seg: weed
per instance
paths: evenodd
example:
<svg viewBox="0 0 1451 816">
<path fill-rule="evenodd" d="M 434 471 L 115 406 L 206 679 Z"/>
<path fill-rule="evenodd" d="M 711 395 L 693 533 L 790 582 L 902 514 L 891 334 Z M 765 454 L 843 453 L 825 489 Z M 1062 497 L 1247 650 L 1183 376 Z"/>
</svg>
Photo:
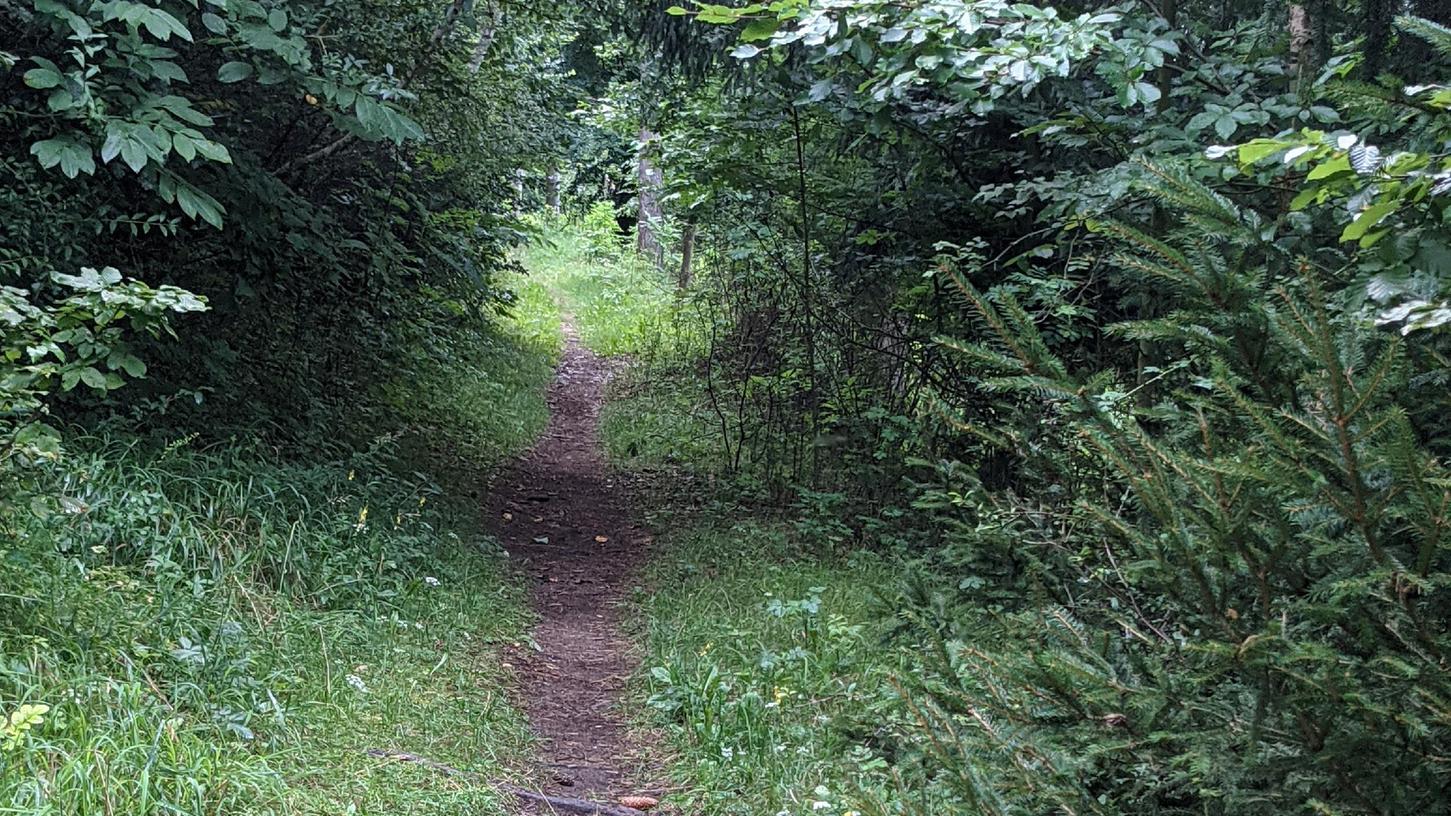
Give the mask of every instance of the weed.
<svg viewBox="0 0 1451 816">
<path fill-rule="evenodd" d="M 676 287 L 667 275 L 621 246 L 611 231 L 615 223 L 592 217 L 576 225 L 537 215 L 544 237 L 525 248 L 518 257 L 530 276 L 558 301 L 573 321 L 583 343 L 596 353 L 608 356 L 658 353 L 662 343 L 669 342 L 677 333 L 674 318 Z"/>
</svg>

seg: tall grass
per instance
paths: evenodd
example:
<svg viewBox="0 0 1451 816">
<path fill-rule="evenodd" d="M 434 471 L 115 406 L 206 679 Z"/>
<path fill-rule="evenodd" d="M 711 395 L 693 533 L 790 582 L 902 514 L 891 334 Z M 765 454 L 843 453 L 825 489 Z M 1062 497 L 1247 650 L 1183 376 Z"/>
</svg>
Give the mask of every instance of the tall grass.
<svg viewBox="0 0 1451 816">
<path fill-rule="evenodd" d="M 544 394 L 561 347 L 559 314 L 545 291 L 526 279 L 505 281 L 516 285 L 519 300 L 504 318 L 484 326 L 442 322 L 416 328 L 397 340 L 406 352 L 393 377 L 377 387 L 378 409 L 359 403 L 352 411 L 368 421 L 372 436 L 387 432 L 397 438 L 403 458 L 416 468 L 442 469 L 452 481 L 475 481 L 480 473 L 522 452 L 542 431 L 549 417 Z"/>
<path fill-rule="evenodd" d="M 615 223 L 607 205 L 600 205 L 583 219 L 569 220 L 548 213 L 532 216 L 541 236 L 518 254 L 528 276 L 568 313 L 584 345 L 605 356 L 658 353 L 663 343 L 673 342 L 680 330 L 676 323 L 677 289 L 670 275 L 635 255 L 615 232 Z"/>
<path fill-rule="evenodd" d="M 846 814 L 861 797 L 862 789 L 883 786 L 881 758 L 869 746 L 881 726 L 881 707 L 895 697 L 890 677 L 905 670 L 908 656 L 879 646 L 886 625 L 879 616 L 870 591 L 891 581 L 890 565 L 865 552 L 845 560 L 816 555 L 786 526 L 754 520 L 731 522 L 722 517 L 696 525 L 669 524 L 649 584 L 660 589 L 643 601 L 647 672 L 639 684 L 639 695 L 655 725 L 670 735 L 674 774 L 689 801 L 686 811 L 709 815 Z"/>
<path fill-rule="evenodd" d="M 516 582 L 505 579 L 500 556 L 425 479 L 397 477 L 377 454 L 331 464 L 287 464 L 247 448 L 142 450 L 134 443 L 91 438 L 72 443 L 71 455 L 42 478 L 33 508 L 0 518 L 0 709 L 10 716 L 23 705 L 48 706 L 43 720 L 7 745 L 0 738 L 0 814 L 417 813 L 504 812 L 489 788 L 367 755 L 369 749 L 410 752 L 493 777 L 526 742 L 520 717 L 505 701 L 496 643 L 520 639 L 524 624 Z"/>
<path fill-rule="evenodd" d="M 505 694 L 508 677 L 497 648 L 526 637 L 522 594 L 496 545 L 478 531 L 476 507 L 461 496 L 483 469 L 527 447 L 548 419 L 544 394 L 559 347 L 558 325 L 538 303 L 528 320 L 516 317 L 490 329 L 444 320 L 424 336 L 400 339 L 414 363 L 350 408 L 348 422 L 374 427 L 375 443 L 331 461 L 288 461 L 261 443 L 236 439 L 199 450 L 185 437 L 166 446 L 121 433 L 68 440 L 66 456 L 41 468 L 6 475 L 28 495 L 0 497 L 0 814 L 487 814 L 507 811 L 488 781 L 503 776 L 528 747 L 527 729 Z M 424 757 L 469 772 L 444 775 L 428 764 L 376 756 L 376 752 Z M 319 440 L 314 450 L 348 451 L 352 438 L 340 430 L 340 441 Z"/>
</svg>

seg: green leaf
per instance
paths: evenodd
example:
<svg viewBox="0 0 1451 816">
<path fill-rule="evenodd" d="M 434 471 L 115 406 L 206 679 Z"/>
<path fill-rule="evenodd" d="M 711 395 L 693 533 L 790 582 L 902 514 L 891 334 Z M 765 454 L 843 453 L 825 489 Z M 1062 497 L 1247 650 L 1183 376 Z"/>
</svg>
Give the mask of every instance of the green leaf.
<svg viewBox="0 0 1451 816">
<path fill-rule="evenodd" d="M 173 150 L 185 160 L 190 161 L 194 158 L 197 152 L 193 141 L 186 133 L 175 133 L 172 138 L 173 144 Z"/>
<path fill-rule="evenodd" d="M 167 60 L 154 60 L 149 63 L 149 67 L 156 78 L 171 82 L 187 82 L 188 78 L 184 70 L 175 63 Z"/>
<path fill-rule="evenodd" d="M 31 144 L 30 153 L 36 156 L 42 167 L 47 169 L 58 166 L 68 178 L 76 178 L 79 173 L 94 174 L 95 164 L 91 146 L 70 137 L 58 137 Z"/>
<path fill-rule="evenodd" d="M 47 89 L 59 86 L 64 80 L 63 75 L 51 68 L 40 67 L 29 70 L 23 76 L 23 80 L 29 87 L 37 89 Z"/>
<path fill-rule="evenodd" d="M 1285 148 L 1287 144 L 1279 140 L 1262 138 L 1253 140 L 1239 146 L 1237 152 L 1237 157 L 1242 167 L 1248 167 Z"/>
<path fill-rule="evenodd" d="M 122 139 L 120 146 L 120 155 L 123 160 L 133 172 L 139 172 L 146 164 L 149 158 L 144 144 L 136 138 L 128 135 Z"/>
<path fill-rule="evenodd" d="M 186 215 L 193 218 L 200 218 L 220 230 L 222 224 L 222 207 L 213 197 L 183 181 L 178 181 L 176 188 L 176 201 Z"/>
<path fill-rule="evenodd" d="M 268 14 L 267 19 L 269 27 L 276 32 L 281 32 L 287 27 L 287 16 L 285 11 L 281 9 L 272 9 Z"/>
<path fill-rule="evenodd" d="M 125 354 L 119 360 L 119 365 L 126 373 L 134 378 L 141 378 L 145 376 L 147 368 L 143 361 L 131 354 Z"/>
<path fill-rule="evenodd" d="M 107 390 L 107 380 L 104 374 L 93 367 L 88 366 L 79 370 L 79 379 L 86 385 L 94 389 L 101 390 Z"/>
<path fill-rule="evenodd" d="M 244 80 L 252 76 L 254 71 L 253 66 L 249 63 L 237 61 L 230 61 L 225 63 L 218 69 L 217 76 L 218 81 L 225 83 L 232 83 Z"/>
<path fill-rule="evenodd" d="M 1341 242 L 1357 241 L 1364 237 L 1369 230 L 1397 209 L 1399 202 L 1395 201 L 1383 201 L 1366 208 L 1345 228 L 1340 237 Z"/>
<path fill-rule="evenodd" d="M 1347 155 L 1340 155 L 1317 166 L 1307 174 L 1306 179 L 1312 181 L 1323 179 L 1342 173 L 1353 174 Z"/>
<path fill-rule="evenodd" d="M 198 154 L 210 160 L 230 164 L 232 160 L 226 147 L 216 142 L 203 138 L 199 138 L 194 135 L 190 135 L 190 139 Z"/>
<path fill-rule="evenodd" d="M 762 18 L 752 21 L 742 32 L 740 38 L 743 42 L 753 42 L 770 39 L 779 29 L 779 20 Z"/>
<path fill-rule="evenodd" d="M 145 13 L 140 17 L 140 21 L 147 31 L 157 38 L 164 41 L 168 40 L 174 35 L 186 41 L 192 41 L 192 36 L 189 30 L 181 21 L 162 9 L 146 8 Z"/>
</svg>

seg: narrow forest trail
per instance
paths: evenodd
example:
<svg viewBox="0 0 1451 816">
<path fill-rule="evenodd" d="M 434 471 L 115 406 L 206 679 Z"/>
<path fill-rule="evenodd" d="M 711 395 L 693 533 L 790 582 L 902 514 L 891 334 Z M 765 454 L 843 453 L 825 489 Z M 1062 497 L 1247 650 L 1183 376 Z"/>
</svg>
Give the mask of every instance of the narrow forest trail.
<svg viewBox="0 0 1451 816">
<path fill-rule="evenodd" d="M 598 436 L 599 415 L 607 383 L 618 366 L 585 348 L 566 319 L 564 352 L 548 395 L 551 416 L 545 432 L 528 453 L 497 480 L 491 501 L 492 525 L 521 572 L 535 581 L 532 598 L 539 621 L 532 635 L 537 648 L 519 652 L 519 699 L 540 742 L 540 767 L 534 781 L 543 794 L 613 804 L 622 796 L 639 792 L 633 785 L 647 775 L 628 742 L 625 716 L 619 708 L 632 667 L 629 642 L 620 632 L 620 606 L 647 549 L 649 537 L 632 523 L 627 500 L 609 472 Z M 534 803 L 532 813 L 554 813 L 549 804 Z"/>
</svg>

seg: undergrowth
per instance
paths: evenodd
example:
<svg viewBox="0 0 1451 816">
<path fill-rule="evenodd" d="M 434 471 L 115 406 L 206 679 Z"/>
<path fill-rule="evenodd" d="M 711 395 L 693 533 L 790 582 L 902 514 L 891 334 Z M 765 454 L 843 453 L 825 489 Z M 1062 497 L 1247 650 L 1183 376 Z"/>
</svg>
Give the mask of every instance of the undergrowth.
<svg viewBox="0 0 1451 816">
<path fill-rule="evenodd" d="M 707 814 L 848 814 L 861 789 L 880 785 L 881 760 L 870 747 L 883 701 L 894 697 L 889 678 L 906 669 L 906 655 L 879 647 L 884 628 L 870 589 L 891 582 L 890 563 L 867 552 L 841 559 L 815 554 L 787 524 L 755 521 L 708 520 L 662 537 L 659 556 L 647 583 L 659 590 L 644 601 L 646 672 L 637 687 L 651 724 L 669 734 L 675 780 L 682 787 L 688 812 Z"/>
<path fill-rule="evenodd" d="M 36 722 L 0 744 L 0 813 L 413 813 L 502 812 L 489 789 L 371 756 L 369 750 L 411 752 L 491 777 L 526 741 L 520 718 L 506 703 L 494 643 L 520 638 L 524 624 L 517 588 L 503 577 L 499 550 L 475 533 L 434 484 L 394 475 L 378 453 L 328 465 L 287 464 L 242 445 L 201 452 L 182 445 L 150 452 L 113 439 L 75 441 L 70 456 L 46 474 L 35 507 L 5 515 L 0 553 L 0 706 L 10 717 L 27 710 Z"/>
<path fill-rule="evenodd" d="M 601 412 L 601 433 L 607 454 L 616 465 L 638 470 L 659 470 L 685 466 L 708 472 L 721 463 L 722 452 L 714 416 L 697 380 L 686 372 L 677 372 L 672 376 L 662 373 L 648 363 L 639 363 L 612 382 L 610 398 Z"/>
<path fill-rule="evenodd" d="M 520 275 L 511 280 L 517 298 L 506 318 L 485 326 L 442 324 L 412 331 L 398 342 L 409 351 L 410 359 L 400 365 L 397 375 L 380 388 L 382 411 L 358 411 L 373 420 L 372 432 L 395 427 L 403 459 L 420 469 L 443 469 L 454 481 L 466 481 L 522 452 L 544 430 L 549 414 L 545 396 L 561 346 L 558 308 L 538 283 Z"/>
<path fill-rule="evenodd" d="M 526 289 L 520 296 L 533 305 L 493 328 L 471 328 L 462 316 L 403 340 L 414 362 L 374 394 L 362 394 L 345 419 L 374 427 L 374 442 L 358 448 L 345 428 L 305 446 L 312 454 L 213 429 L 209 443 L 157 429 L 145 436 L 112 428 L 99 436 L 67 438 L 63 456 L 10 473 L 25 495 L 0 497 L 0 814 L 442 814 L 507 812 L 489 783 L 529 747 L 523 718 L 509 703 L 497 646 L 525 638 L 524 598 L 497 545 L 483 535 L 468 491 L 485 468 L 526 448 L 548 419 L 544 393 L 559 346 L 558 321 L 542 304 L 548 295 Z M 459 776 L 388 755 L 414 755 L 461 769 Z"/>
</svg>

